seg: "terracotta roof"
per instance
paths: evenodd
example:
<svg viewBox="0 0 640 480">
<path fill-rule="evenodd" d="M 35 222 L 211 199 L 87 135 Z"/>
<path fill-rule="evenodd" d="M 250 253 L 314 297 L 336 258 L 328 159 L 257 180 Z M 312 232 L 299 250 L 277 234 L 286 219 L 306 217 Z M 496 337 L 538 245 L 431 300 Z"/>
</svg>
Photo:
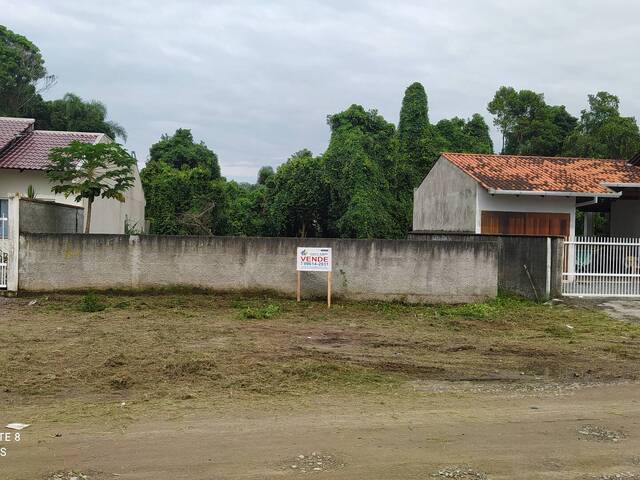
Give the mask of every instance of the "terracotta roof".
<svg viewBox="0 0 640 480">
<path fill-rule="evenodd" d="M 99 133 L 66 132 L 31 130 L 0 151 L 0 168 L 9 169 L 44 170 L 49 166 L 49 150 L 56 147 L 65 147 L 75 140 L 87 143 L 95 143 L 104 135 Z M 17 119 L 0 118 L 0 132 L 9 130 Z"/>
<path fill-rule="evenodd" d="M 503 191 L 537 192 L 546 193 L 550 192 L 608 196 L 616 195 L 615 191 L 606 185 L 640 184 L 640 166 L 630 165 L 626 160 L 556 157 L 496 155 L 457 153 L 443 153 L 442 156 L 457 166 L 487 189 L 496 193 Z"/>
<path fill-rule="evenodd" d="M 35 121 L 32 119 L 12 118 L 6 117 L 0 117 L 0 151 L 4 148 L 13 140 L 17 138 L 17 136 L 28 130 L 32 130 Z"/>
</svg>

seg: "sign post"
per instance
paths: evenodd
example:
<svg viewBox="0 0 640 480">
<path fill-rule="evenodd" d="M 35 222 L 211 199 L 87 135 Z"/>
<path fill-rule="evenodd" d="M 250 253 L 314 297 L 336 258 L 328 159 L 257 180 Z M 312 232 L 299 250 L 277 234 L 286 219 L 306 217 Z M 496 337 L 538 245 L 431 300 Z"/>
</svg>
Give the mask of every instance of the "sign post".
<svg viewBox="0 0 640 480">
<path fill-rule="evenodd" d="M 328 308 L 331 308 L 332 282 L 332 248 L 308 247 L 297 247 L 296 275 L 296 296 L 298 303 L 301 299 L 301 271 L 314 271 L 327 272 L 327 302 Z"/>
</svg>

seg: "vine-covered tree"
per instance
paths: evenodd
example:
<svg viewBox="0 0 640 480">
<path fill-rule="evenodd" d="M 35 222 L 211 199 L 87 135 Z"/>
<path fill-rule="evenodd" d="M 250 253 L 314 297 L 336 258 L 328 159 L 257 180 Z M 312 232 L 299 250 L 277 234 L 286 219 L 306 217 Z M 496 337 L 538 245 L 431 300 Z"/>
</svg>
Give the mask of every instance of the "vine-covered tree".
<svg viewBox="0 0 640 480">
<path fill-rule="evenodd" d="M 489 128 L 482 116 L 476 113 L 468 120 L 457 117 L 450 119 L 443 119 L 436 124 L 437 131 L 442 138 L 442 142 L 445 146 L 446 150 L 450 151 L 468 153 L 484 153 L 489 154 L 493 153 L 493 143 L 489 132 Z"/>
<path fill-rule="evenodd" d="M 74 141 L 69 146 L 55 148 L 51 150 L 49 157 L 51 164 L 46 174 L 53 184 L 52 191 L 58 194 L 63 194 L 67 197 L 74 196 L 76 203 L 86 199 L 87 203 L 85 233 L 90 233 L 92 207 L 96 198 L 104 198 L 115 199 L 121 202 L 125 201 L 124 193 L 134 185 L 133 168 L 137 161 L 119 145 L 115 143 L 108 143 L 90 144 Z"/>
<path fill-rule="evenodd" d="M 141 173 L 141 177 L 147 201 L 147 217 L 150 221 L 151 232 L 161 234 L 226 234 L 227 206 L 225 180 L 220 177 L 220 169 L 216 155 L 203 142 L 195 143 L 190 130 L 178 129 L 173 136 L 163 135 L 160 141 L 151 147 L 149 160 Z"/>
<path fill-rule="evenodd" d="M 398 201 L 391 188 L 388 176 L 396 171 L 395 127 L 378 114 L 376 110 L 365 111 L 362 106 L 353 105 L 345 111 L 328 117 L 328 122 L 331 128 L 331 137 L 328 149 L 323 156 L 329 188 L 328 234 L 341 237 L 354 238 L 398 238 L 404 235 L 404 215 L 398 207 Z"/>
<path fill-rule="evenodd" d="M 329 206 L 329 190 L 324 167 L 324 160 L 320 157 L 314 157 L 310 151 L 305 149 L 294 154 L 289 160 L 278 167 L 277 171 L 269 181 L 267 197 L 272 234 L 283 236 L 314 237 L 322 236 L 327 230 L 327 217 Z"/>
<path fill-rule="evenodd" d="M 566 139 L 563 154 L 571 156 L 578 156 L 600 158 L 619 158 L 628 159 L 640 151 L 640 133 L 635 118 L 621 116 L 619 110 L 619 100 L 617 96 L 602 91 L 588 97 L 589 108 L 581 111 L 581 117 L 575 130 Z"/>
</svg>

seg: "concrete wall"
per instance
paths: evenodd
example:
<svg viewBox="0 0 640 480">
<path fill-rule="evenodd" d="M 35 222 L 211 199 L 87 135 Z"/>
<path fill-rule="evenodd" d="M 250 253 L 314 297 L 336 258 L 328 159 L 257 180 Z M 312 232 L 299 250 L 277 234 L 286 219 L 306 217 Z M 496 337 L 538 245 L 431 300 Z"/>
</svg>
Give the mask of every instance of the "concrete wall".
<svg viewBox="0 0 640 480">
<path fill-rule="evenodd" d="M 295 254 L 297 246 L 320 246 L 333 248 L 334 270 L 334 293 L 339 297 L 358 299 L 404 300 L 411 302 L 471 302 L 495 297 L 498 285 L 498 253 L 496 243 L 484 242 L 415 241 L 221 237 L 21 234 L 19 244 L 19 290 L 35 291 L 103 289 L 138 289 L 173 286 L 189 286 L 217 290 L 245 290 L 268 289 L 291 295 L 295 293 Z M 302 272 L 303 296 L 326 294 L 326 274 Z"/>
<path fill-rule="evenodd" d="M 533 299 L 541 299 L 561 297 L 563 258 L 563 239 L 555 237 L 514 236 L 447 234 L 437 234 L 422 232 L 413 232 L 409 235 L 409 239 L 429 242 L 436 241 L 471 243 L 488 243 L 496 245 L 498 252 L 498 285 L 501 290 Z M 527 268 L 531 277 L 527 273 Z"/>
<path fill-rule="evenodd" d="M 640 237 L 640 200 L 616 200 L 612 202 L 610 220 L 611 218 L 610 229 L 610 236 L 615 237 Z"/>
<path fill-rule="evenodd" d="M 575 197 L 544 196 L 518 195 L 491 195 L 483 188 L 477 188 L 477 215 L 475 227 L 475 233 L 481 234 L 481 211 L 488 211 L 534 212 L 543 213 L 562 213 L 570 215 L 570 235 L 575 236 L 575 211 L 576 201 Z"/>
<path fill-rule="evenodd" d="M 414 191 L 413 224 L 413 230 L 460 232 L 472 233 L 476 231 L 476 191 L 478 187 L 475 181 L 442 156 L 437 162 L 419 187 Z"/>
<path fill-rule="evenodd" d="M 84 222 L 84 211 L 81 207 L 25 198 L 19 198 L 19 224 L 20 232 L 29 233 L 82 233 Z"/>
<path fill-rule="evenodd" d="M 125 193 L 125 203 L 112 199 L 98 199 L 94 202 L 92 216 L 91 233 L 101 233 L 120 234 L 124 233 L 125 218 L 129 218 L 131 223 L 136 223 L 140 228 L 144 228 L 145 218 L 145 198 L 137 167 L 134 172 L 135 182 L 134 186 Z M 86 212 L 87 201 L 77 202 L 71 197 L 67 198 L 63 195 L 55 194 L 51 191 L 51 185 L 44 171 L 24 171 L 9 169 L 0 169 L 0 198 L 6 198 L 17 193 L 25 197 L 29 185 L 33 186 L 38 200 L 53 201 L 63 204 L 84 207 Z"/>
</svg>

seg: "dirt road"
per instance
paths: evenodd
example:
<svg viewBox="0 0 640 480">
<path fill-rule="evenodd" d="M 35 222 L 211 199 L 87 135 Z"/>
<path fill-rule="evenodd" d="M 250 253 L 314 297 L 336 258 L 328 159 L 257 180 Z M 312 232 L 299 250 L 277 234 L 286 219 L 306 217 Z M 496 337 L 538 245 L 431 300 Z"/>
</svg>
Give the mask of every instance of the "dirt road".
<svg viewBox="0 0 640 480">
<path fill-rule="evenodd" d="M 92 420 L 81 424 L 37 424 L 23 431 L 22 442 L 5 444 L 8 454 L 0 462 L 3 479 L 51 478 L 55 471 L 80 472 L 92 479 L 255 479 L 316 477 L 326 479 L 411 479 L 444 478 L 445 470 L 455 466 L 466 466 L 478 473 L 452 478 L 483 478 L 482 471 L 491 479 L 558 479 L 603 478 L 610 474 L 640 474 L 640 384 L 605 385 L 576 388 L 543 387 L 544 391 L 524 392 L 518 388 L 499 391 L 479 384 L 467 384 L 465 388 L 478 391 L 450 391 L 447 385 L 427 384 L 417 386 L 423 393 L 406 397 L 349 398 L 337 403 L 334 396 L 327 405 L 320 399 L 297 409 L 274 407 L 244 411 L 239 407 L 173 419 L 137 421 L 123 428 L 97 427 Z M 9 420 L 3 411 L 0 416 L 3 425 Z"/>
</svg>

